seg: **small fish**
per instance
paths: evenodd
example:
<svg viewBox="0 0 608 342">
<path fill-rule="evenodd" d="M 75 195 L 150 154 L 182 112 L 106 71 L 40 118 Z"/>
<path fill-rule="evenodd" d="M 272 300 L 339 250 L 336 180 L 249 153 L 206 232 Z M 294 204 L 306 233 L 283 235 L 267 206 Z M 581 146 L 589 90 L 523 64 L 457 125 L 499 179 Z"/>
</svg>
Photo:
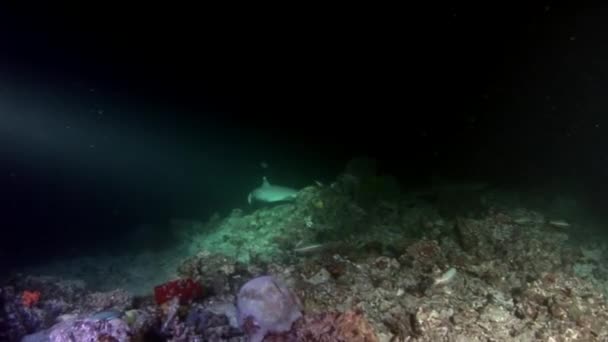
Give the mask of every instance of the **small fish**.
<svg viewBox="0 0 608 342">
<path fill-rule="evenodd" d="M 108 310 L 103 310 L 95 313 L 90 316 L 89 318 L 95 320 L 99 320 L 103 321 L 107 320 L 111 320 L 115 318 L 119 318 L 122 316 L 122 312 L 118 310 L 112 309 L 106 309 Z"/>
<path fill-rule="evenodd" d="M 548 224 L 554 227 L 561 228 L 566 228 L 570 227 L 570 224 L 564 220 L 552 220 L 548 222 Z"/>
<path fill-rule="evenodd" d="M 439 277 L 435 279 L 433 285 L 437 286 L 438 285 L 442 285 L 446 284 L 452 280 L 455 276 L 457 272 L 456 268 L 451 268 L 448 270 Z"/>
<path fill-rule="evenodd" d="M 299 247 L 301 244 L 299 243 L 293 251 L 299 255 L 307 255 L 320 253 L 324 253 L 334 251 L 342 245 L 338 242 L 328 242 L 326 243 L 312 244 Z"/>
<path fill-rule="evenodd" d="M 303 247 L 299 247 L 295 249 L 294 250 L 295 253 L 300 255 L 313 254 L 323 250 L 327 248 L 328 247 L 324 244 L 314 244 L 312 245 L 308 245 Z"/>
</svg>

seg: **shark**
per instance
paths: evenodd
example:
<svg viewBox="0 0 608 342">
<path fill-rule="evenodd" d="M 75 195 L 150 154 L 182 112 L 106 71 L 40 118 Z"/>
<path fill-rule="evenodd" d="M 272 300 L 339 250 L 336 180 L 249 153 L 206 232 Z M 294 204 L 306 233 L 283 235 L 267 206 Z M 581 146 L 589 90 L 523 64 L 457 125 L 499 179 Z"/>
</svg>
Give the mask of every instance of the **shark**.
<svg viewBox="0 0 608 342">
<path fill-rule="evenodd" d="M 269 182 L 266 177 L 263 177 L 262 185 L 250 192 L 248 196 L 248 203 L 252 204 L 254 200 L 259 202 L 270 203 L 294 200 L 297 196 L 298 190 L 284 186 L 274 185 Z"/>
</svg>

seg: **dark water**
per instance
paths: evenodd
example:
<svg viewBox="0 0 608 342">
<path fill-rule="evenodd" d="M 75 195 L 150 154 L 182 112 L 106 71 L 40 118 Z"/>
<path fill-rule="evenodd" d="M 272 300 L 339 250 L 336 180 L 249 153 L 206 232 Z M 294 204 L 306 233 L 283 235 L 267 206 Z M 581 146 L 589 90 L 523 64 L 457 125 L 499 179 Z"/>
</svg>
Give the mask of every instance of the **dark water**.
<svg viewBox="0 0 608 342">
<path fill-rule="evenodd" d="M 0 173 L 2 238 L 0 249 L 5 263 L 23 263 L 83 250 L 125 250 L 121 242 L 134 225 L 151 224 L 163 227 L 173 217 L 205 218 L 217 211 L 226 213 L 245 204 L 246 194 L 261 182 L 262 175 L 299 188 L 318 181 L 331 182 L 353 156 L 366 155 L 378 159 L 381 171 L 395 175 L 405 187 L 428 184 L 436 177 L 490 181 L 505 187 L 514 186 L 560 192 L 572 188 L 591 211 L 602 214 L 608 173 L 606 104 L 601 91 L 608 85 L 605 70 L 605 23 L 601 7 L 577 8 L 532 4 L 525 8 L 506 8 L 499 18 L 491 8 L 447 7 L 420 12 L 425 20 L 406 22 L 408 29 L 397 30 L 390 21 L 384 23 L 387 34 L 365 36 L 355 32 L 349 39 L 315 32 L 308 41 L 300 30 L 288 39 L 255 43 L 246 35 L 215 37 L 206 46 L 190 39 L 206 37 L 205 33 L 178 34 L 174 40 L 151 33 L 130 45 L 135 32 L 116 34 L 99 28 L 89 35 L 65 30 L 44 30 L 48 21 L 38 17 L 21 21 L 30 28 L 17 27 L 3 32 L 0 92 Z M 170 241 L 171 231 L 150 234 Z M 259 167 L 264 160 L 271 168 Z"/>
</svg>

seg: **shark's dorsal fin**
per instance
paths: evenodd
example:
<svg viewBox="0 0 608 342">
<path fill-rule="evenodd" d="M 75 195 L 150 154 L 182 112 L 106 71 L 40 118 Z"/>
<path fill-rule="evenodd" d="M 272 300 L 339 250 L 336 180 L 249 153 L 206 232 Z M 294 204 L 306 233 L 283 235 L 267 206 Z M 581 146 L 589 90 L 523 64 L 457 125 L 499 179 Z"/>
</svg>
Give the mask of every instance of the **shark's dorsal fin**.
<svg viewBox="0 0 608 342">
<path fill-rule="evenodd" d="M 265 186 L 270 186 L 270 184 L 267 179 L 265 175 L 263 178 L 263 182 L 262 184 L 263 188 Z"/>
</svg>

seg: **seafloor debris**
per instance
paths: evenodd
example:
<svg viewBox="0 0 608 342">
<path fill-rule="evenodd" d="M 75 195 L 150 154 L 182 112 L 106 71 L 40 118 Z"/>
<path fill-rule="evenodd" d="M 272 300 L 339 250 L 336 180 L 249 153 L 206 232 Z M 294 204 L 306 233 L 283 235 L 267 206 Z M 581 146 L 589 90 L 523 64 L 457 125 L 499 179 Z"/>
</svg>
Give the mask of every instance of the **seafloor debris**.
<svg viewBox="0 0 608 342">
<path fill-rule="evenodd" d="M 543 213 L 494 201 L 485 195 L 463 214 L 443 216 L 430 199 L 412 196 L 402 189 L 393 189 L 393 178 L 377 175 L 375 165 L 366 165 L 360 160 L 348 166 L 352 174 L 341 175 L 330 187 L 304 187 L 294 202 L 262 207 L 250 212 L 235 210 L 225 218 L 214 216 L 192 240 L 191 254 L 176 268 L 180 277 L 198 282 L 205 290 L 203 296 L 187 302 L 165 300 L 155 303 L 152 288 L 146 296 L 134 297 L 123 291 L 92 292 L 83 283 L 52 278 L 17 275 L 0 287 L 0 340 L 17 341 L 27 334 L 31 341 L 69 334 L 118 340 L 146 341 L 156 339 L 171 341 L 247 341 L 247 332 L 239 318 L 237 304 L 239 290 L 250 280 L 269 275 L 281 282 L 298 301 L 280 302 L 285 316 L 300 311 L 278 329 L 266 329 L 266 341 L 608 341 L 608 303 L 604 297 L 608 290 L 607 244 L 592 243 L 575 245 L 570 239 L 581 224 L 568 218 L 568 226 L 546 220 Z M 37 300 L 23 302 L 23 291 L 40 294 Z M 257 321 L 269 322 L 264 310 L 256 310 Z M 465 196 L 483 196 L 477 190 Z"/>
</svg>

